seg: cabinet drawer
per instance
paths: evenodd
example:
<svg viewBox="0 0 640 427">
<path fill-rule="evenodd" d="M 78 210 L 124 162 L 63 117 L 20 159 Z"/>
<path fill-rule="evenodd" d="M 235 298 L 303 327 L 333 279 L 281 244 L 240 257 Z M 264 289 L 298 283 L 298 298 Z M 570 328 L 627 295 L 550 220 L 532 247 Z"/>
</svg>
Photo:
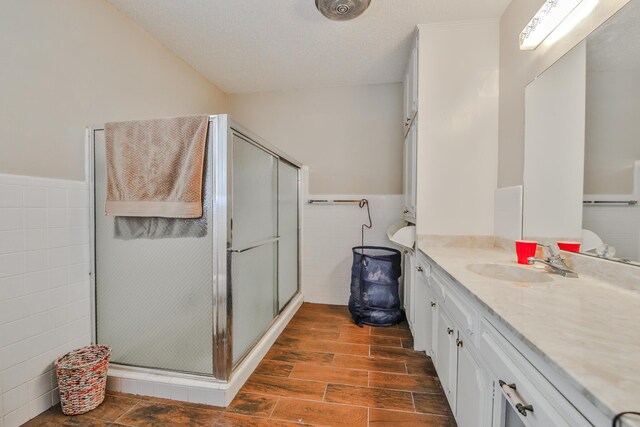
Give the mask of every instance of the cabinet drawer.
<svg viewBox="0 0 640 427">
<path fill-rule="evenodd" d="M 478 311 L 470 305 L 456 292 L 450 289 L 445 291 L 444 303 L 445 307 L 453 321 L 457 324 L 458 328 L 471 338 L 475 343 L 476 336 L 476 332 L 478 329 Z"/>
<path fill-rule="evenodd" d="M 527 404 L 532 405 L 533 412 L 526 411 L 526 416 L 519 415 L 524 424 L 531 427 L 593 427 L 518 351 L 488 322 L 483 320 L 481 327 L 481 334 L 478 347 L 496 383 L 500 381 L 515 385 L 517 395 Z"/>
</svg>

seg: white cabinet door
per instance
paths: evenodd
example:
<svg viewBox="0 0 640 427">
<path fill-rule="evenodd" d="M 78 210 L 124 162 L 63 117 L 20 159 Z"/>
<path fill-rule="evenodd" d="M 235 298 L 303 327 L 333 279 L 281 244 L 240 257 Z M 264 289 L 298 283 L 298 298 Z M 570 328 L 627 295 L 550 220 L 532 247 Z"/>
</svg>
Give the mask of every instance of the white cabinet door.
<svg viewBox="0 0 640 427">
<path fill-rule="evenodd" d="M 417 113 L 418 105 L 418 75 L 417 40 L 411 50 L 404 81 L 404 117 L 405 135 Z"/>
<path fill-rule="evenodd" d="M 425 350 L 427 355 L 435 359 L 436 347 L 437 321 L 438 321 L 437 304 L 437 300 L 435 294 L 429 286 L 427 293 L 427 312 L 426 319 L 427 325 L 425 331 Z"/>
<path fill-rule="evenodd" d="M 459 427 L 475 427 L 479 425 L 489 425 L 490 419 L 488 415 L 491 411 L 492 402 L 491 401 L 492 392 L 491 383 L 488 379 L 486 374 L 479 365 L 474 358 L 468 347 L 464 345 L 464 339 L 459 338 L 458 344 L 457 365 L 457 373 L 456 420 Z"/>
<path fill-rule="evenodd" d="M 415 321 L 414 299 L 415 277 L 415 254 L 410 252 L 405 255 L 404 287 L 404 300 L 405 312 L 409 326 L 412 332 L 414 331 Z"/>
<path fill-rule="evenodd" d="M 411 219 L 415 220 L 416 210 L 416 204 L 417 194 L 416 190 L 417 168 L 417 120 L 414 122 L 405 138 L 404 147 L 404 160 L 403 181 L 404 205 L 404 214 L 406 219 Z"/>
<path fill-rule="evenodd" d="M 414 317 L 415 324 L 414 327 L 414 350 L 419 351 L 425 351 L 427 348 L 427 330 L 430 330 L 431 324 L 428 318 L 430 314 L 428 307 L 429 292 L 428 275 L 428 265 L 424 265 L 417 260 L 415 271 L 415 279 L 414 289 L 415 295 L 413 307 L 415 312 Z"/>
<path fill-rule="evenodd" d="M 411 54 L 410 69 L 411 83 L 410 104 L 409 109 L 410 113 L 410 117 L 414 117 L 417 112 L 418 108 L 418 47 L 417 45 L 418 41 L 416 40 L 413 46 Z"/>
<path fill-rule="evenodd" d="M 455 414 L 455 376 L 456 364 L 455 337 L 455 331 L 452 323 L 444 310 L 440 309 L 438 312 L 438 324 L 436 336 L 437 344 L 436 353 L 436 370 L 452 410 Z"/>
</svg>

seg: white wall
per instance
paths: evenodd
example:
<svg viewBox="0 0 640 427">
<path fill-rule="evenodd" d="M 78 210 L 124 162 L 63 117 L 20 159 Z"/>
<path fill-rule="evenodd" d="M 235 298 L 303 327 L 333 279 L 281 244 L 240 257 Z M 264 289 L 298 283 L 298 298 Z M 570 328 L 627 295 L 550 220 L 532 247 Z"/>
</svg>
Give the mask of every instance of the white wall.
<svg viewBox="0 0 640 427">
<path fill-rule="evenodd" d="M 640 159 L 640 90 L 640 70 L 610 71 L 595 71 L 587 69 L 587 76 L 585 164 L 584 189 L 585 194 L 633 194 L 634 162 Z"/>
<path fill-rule="evenodd" d="M 349 302 L 352 256 L 352 247 L 361 245 L 361 224 L 369 222 L 365 209 L 360 209 L 357 204 L 340 205 L 304 204 L 303 256 L 303 290 L 305 301 L 319 303 L 345 305 Z M 352 198 L 368 198 L 373 224 L 373 229 L 365 229 L 365 246 L 391 246 L 386 234 L 386 229 L 395 222 L 401 219 L 403 202 L 403 195 L 320 195 L 314 194 L 307 197 L 315 199 Z"/>
<path fill-rule="evenodd" d="M 402 121 L 403 85 L 399 83 L 348 87 L 230 95 L 230 111 L 233 118 L 309 167 L 310 173 L 310 192 L 316 194 L 400 194 L 402 190 L 402 169 L 403 125 Z"/>
<path fill-rule="evenodd" d="M 566 53 L 630 0 L 584 0 L 574 16 L 581 16 L 588 12 L 587 16 L 576 24 L 571 18 L 534 51 L 519 51 L 518 35 L 546 0 L 513 0 L 505 11 L 500 21 L 500 102 L 498 186 L 502 187 L 522 184 L 524 157 L 524 87 L 538 75 Z"/>
<path fill-rule="evenodd" d="M 498 126 L 498 23 L 491 21 L 440 25 L 419 25 L 419 74 L 417 212 L 417 233 L 437 235 L 492 235 L 494 218 L 494 194 L 497 182 Z"/>
<path fill-rule="evenodd" d="M 20 425 L 59 401 L 53 365 L 55 358 L 73 349 L 89 344 L 91 340 L 89 262 L 89 218 L 88 185 L 82 182 L 4 175 L 0 174 L 0 425 L 11 427 Z"/>
<path fill-rule="evenodd" d="M 84 179 L 84 126 L 111 121 L 201 113 L 226 112 L 226 95 L 169 50 L 104 0 L 2 0 L 0 8 L 0 51 L 2 55 L 0 70 L 0 172 L 4 173 L 80 180 Z"/>
<path fill-rule="evenodd" d="M 586 42 L 582 42 L 526 87 L 525 92 L 525 140 L 523 234 L 524 238 L 562 238 L 579 239 L 581 235 L 584 166 L 585 110 L 586 86 Z"/>
<path fill-rule="evenodd" d="M 523 186 L 511 186 L 497 189 L 495 195 L 494 236 L 511 240 L 518 240 L 522 238 L 522 226 L 523 190 Z"/>
</svg>

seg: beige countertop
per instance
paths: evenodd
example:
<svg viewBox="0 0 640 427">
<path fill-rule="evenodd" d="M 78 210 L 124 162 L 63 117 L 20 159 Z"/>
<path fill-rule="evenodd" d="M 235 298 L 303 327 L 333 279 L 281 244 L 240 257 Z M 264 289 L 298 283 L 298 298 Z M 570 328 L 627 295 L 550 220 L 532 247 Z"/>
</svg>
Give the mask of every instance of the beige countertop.
<svg viewBox="0 0 640 427">
<path fill-rule="evenodd" d="M 467 265 L 491 263 L 508 265 L 531 271 L 541 272 L 530 266 L 520 266 L 515 261 L 515 253 L 492 247 L 433 247 L 420 242 L 417 247 L 458 282 L 476 299 L 549 363 L 556 372 L 572 382 L 604 413 L 611 416 L 623 411 L 640 411 L 640 293 L 615 286 L 585 275 L 572 279 L 550 274 L 551 281 L 540 283 L 505 281 L 482 276 L 470 271 Z"/>
</svg>

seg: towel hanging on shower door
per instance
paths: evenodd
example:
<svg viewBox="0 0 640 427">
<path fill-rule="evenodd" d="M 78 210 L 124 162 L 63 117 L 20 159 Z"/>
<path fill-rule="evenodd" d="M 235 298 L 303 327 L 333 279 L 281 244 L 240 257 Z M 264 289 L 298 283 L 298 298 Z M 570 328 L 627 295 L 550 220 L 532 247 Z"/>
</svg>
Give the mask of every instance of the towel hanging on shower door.
<svg viewBox="0 0 640 427">
<path fill-rule="evenodd" d="M 107 172 L 107 194 L 105 208 L 105 215 L 122 216 L 181 218 L 198 218 L 202 216 L 202 184 L 208 120 L 208 115 L 200 115 L 151 120 L 107 123 L 105 127 Z"/>
</svg>

